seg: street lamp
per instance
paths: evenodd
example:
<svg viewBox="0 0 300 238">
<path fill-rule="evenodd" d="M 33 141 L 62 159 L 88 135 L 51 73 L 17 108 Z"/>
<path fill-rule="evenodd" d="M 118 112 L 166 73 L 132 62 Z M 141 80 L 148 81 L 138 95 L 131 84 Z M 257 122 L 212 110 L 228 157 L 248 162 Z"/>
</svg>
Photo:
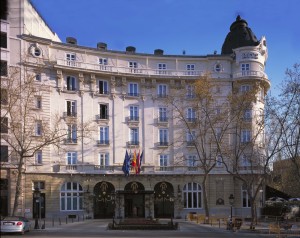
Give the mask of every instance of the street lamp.
<svg viewBox="0 0 300 238">
<path fill-rule="evenodd" d="M 234 196 L 233 194 L 230 194 L 229 198 L 229 202 L 231 207 L 231 213 L 230 218 L 232 221 L 232 209 L 234 202 L 235 197 Z"/>
<path fill-rule="evenodd" d="M 38 221 L 40 212 L 39 213 L 40 209 L 40 201 L 41 193 L 39 189 L 39 188 L 36 187 L 33 193 L 34 202 L 35 206 L 35 224 L 34 229 L 39 229 L 39 225 Z"/>
</svg>

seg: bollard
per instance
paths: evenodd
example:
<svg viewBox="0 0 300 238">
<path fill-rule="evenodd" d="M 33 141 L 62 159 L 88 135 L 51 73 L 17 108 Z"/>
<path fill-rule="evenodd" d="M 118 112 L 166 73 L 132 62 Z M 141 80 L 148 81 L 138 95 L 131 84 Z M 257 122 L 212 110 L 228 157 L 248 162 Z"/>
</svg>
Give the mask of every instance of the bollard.
<svg viewBox="0 0 300 238">
<path fill-rule="evenodd" d="M 59 225 L 61 225 L 61 220 L 59 216 Z"/>
<path fill-rule="evenodd" d="M 66 224 L 68 224 L 68 219 L 67 221 L 68 218 L 66 216 Z"/>
<path fill-rule="evenodd" d="M 54 217 L 52 217 L 52 227 L 54 227 Z"/>
<path fill-rule="evenodd" d="M 74 218 L 72 216 L 72 221 L 71 219 L 72 223 L 74 222 Z"/>
<path fill-rule="evenodd" d="M 45 220 L 44 218 L 43 224 L 41 228 L 41 229 L 45 229 Z"/>
<path fill-rule="evenodd" d="M 80 218 L 78 214 L 78 223 L 80 220 Z"/>
</svg>

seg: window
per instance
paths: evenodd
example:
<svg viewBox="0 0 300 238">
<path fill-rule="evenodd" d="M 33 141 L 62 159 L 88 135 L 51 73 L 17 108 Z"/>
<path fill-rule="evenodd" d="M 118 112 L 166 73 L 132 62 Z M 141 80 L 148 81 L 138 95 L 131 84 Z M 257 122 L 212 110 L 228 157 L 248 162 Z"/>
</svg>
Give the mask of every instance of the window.
<svg viewBox="0 0 300 238">
<path fill-rule="evenodd" d="M 108 94 L 108 83 L 107 81 L 99 80 L 99 94 L 106 95 Z"/>
<path fill-rule="evenodd" d="M 109 127 L 100 127 L 99 132 L 99 144 L 106 145 L 110 144 L 109 143 Z"/>
<path fill-rule="evenodd" d="M 8 98 L 7 89 L 5 89 L 1 88 L 0 100 L 2 105 L 4 105 L 8 104 Z"/>
<path fill-rule="evenodd" d="M 165 63 L 159 63 L 158 66 L 158 74 L 167 74 L 166 68 L 167 70 L 167 68 Z"/>
<path fill-rule="evenodd" d="M 133 73 L 137 73 L 138 72 L 137 69 L 138 67 L 137 62 L 131 61 L 129 62 L 128 63 L 128 67 L 130 68 L 130 72 Z"/>
<path fill-rule="evenodd" d="M 4 145 L 1 145 L 0 148 L 0 162 L 8 162 L 8 146 Z"/>
<path fill-rule="evenodd" d="M 45 189 L 45 181 L 33 181 L 32 186 L 33 191 L 35 188 L 39 188 L 37 189 L 41 190 Z"/>
<path fill-rule="evenodd" d="M 35 80 L 38 82 L 41 82 L 41 74 L 36 74 L 35 76 Z"/>
<path fill-rule="evenodd" d="M 42 151 L 40 150 L 36 152 L 35 155 L 35 164 L 37 165 L 41 165 L 43 161 L 42 158 Z"/>
<path fill-rule="evenodd" d="M 163 107 L 160 107 L 159 110 L 158 114 L 159 112 L 159 121 L 162 122 L 166 122 L 168 121 L 167 112 L 167 108 Z"/>
<path fill-rule="evenodd" d="M 75 124 L 70 124 L 68 125 L 67 126 L 67 138 L 66 143 L 77 143 L 77 125 Z"/>
<path fill-rule="evenodd" d="M 194 146 L 195 144 L 196 135 L 196 131 L 194 130 L 187 132 L 187 146 Z"/>
<path fill-rule="evenodd" d="M 76 101 L 66 100 L 66 105 L 67 109 L 66 116 L 76 117 L 77 115 L 76 105 Z"/>
<path fill-rule="evenodd" d="M 99 153 L 99 164 L 101 169 L 102 167 L 102 169 L 108 166 L 109 166 L 109 153 Z"/>
<path fill-rule="evenodd" d="M 240 90 L 242 93 L 249 92 L 251 88 L 250 85 L 241 85 Z"/>
<path fill-rule="evenodd" d="M 130 96 L 139 96 L 138 89 L 138 84 L 136 83 L 129 83 L 128 94 Z"/>
<path fill-rule="evenodd" d="M 197 159 L 196 155 L 189 155 L 187 161 L 188 170 L 191 171 L 196 171 L 197 169 Z"/>
<path fill-rule="evenodd" d="M 194 75 L 195 74 L 194 69 L 195 71 L 195 65 L 193 64 L 188 64 L 186 65 L 187 75 Z"/>
<path fill-rule="evenodd" d="M 216 128 L 215 131 L 216 140 L 219 141 L 221 140 L 222 134 L 222 129 L 220 128 Z"/>
<path fill-rule="evenodd" d="M 98 60 L 100 66 L 100 70 L 107 70 L 107 66 L 108 62 L 107 58 L 99 58 L 99 62 Z"/>
<path fill-rule="evenodd" d="M 130 112 L 129 119 L 131 121 L 139 121 L 139 110 L 138 106 L 130 106 L 130 109 L 129 114 Z"/>
<path fill-rule="evenodd" d="M 252 110 L 248 109 L 247 108 L 244 112 L 243 119 L 247 121 L 251 120 L 252 116 Z"/>
<path fill-rule="evenodd" d="M 67 152 L 67 165 L 76 165 L 77 163 L 77 152 Z"/>
<path fill-rule="evenodd" d="M 35 131 L 36 129 L 35 134 L 37 136 L 41 136 L 42 134 L 42 122 L 41 121 L 37 121 L 35 127 Z"/>
<path fill-rule="evenodd" d="M 187 85 L 186 89 L 187 91 L 186 97 L 189 98 L 194 98 L 195 96 L 195 89 L 193 85 Z"/>
<path fill-rule="evenodd" d="M 158 85 L 158 92 L 157 90 L 158 97 L 164 98 L 167 97 L 167 85 L 163 84 L 159 84 L 161 85 Z"/>
<path fill-rule="evenodd" d="M 129 144 L 132 145 L 138 145 L 139 143 L 139 133 L 138 128 L 130 128 L 130 140 Z"/>
<path fill-rule="evenodd" d="M 242 75 L 249 75 L 250 68 L 250 64 L 248 63 L 243 63 L 245 64 L 241 64 L 241 67 Z"/>
<path fill-rule="evenodd" d="M 194 108 L 188 108 L 187 111 L 187 121 L 190 122 L 195 122 L 196 120 L 196 112 Z"/>
<path fill-rule="evenodd" d="M 250 199 L 246 188 L 247 188 L 246 185 L 243 185 L 241 189 L 242 197 L 242 207 L 247 208 L 251 207 Z"/>
<path fill-rule="evenodd" d="M 169 156 L 166 154 L 161 154 L 159 158 L 159 161 L 160 171 L 166 171 L 168 170 L 169 160 Z"/>
<path fill-rule="evenodd" d="M 7 33 L 5 32 L 1 32 L 0 47 L 3 48 L 7 48 Z"/>
<path fill-rule="evenodd" d="M 0 76 L 7 76 L 8 74 L 7 61 L 1 60 L 0 63 Z"/>
<path fill-rule="evenodd" d="M 216 64 L 214 68 L 215 72 L 221 72 L 222 68 L 221 64 Z"/>
<path fill-rule="evenodd" d="M 217 155 L 216 158 L 216 165 L 217 167 L 221 167 L 223 164 L 223 159 L 221 155 Z"/>
<path fill-rule="evenodd" d="M 246 155 L 243 154 L 241 157 L 240 165 L 244 167 L 248 167 L 251 166 L 251 162 L 250 158 Z"/>
<path fill-rule="evenodd" d="M 76 81 L 75 77 L 71 76 L 67 76 L 66 81 L 66 89 L 69 91 L 75 91 L 76 89 Z"/>
<path fill-rule="evenodd" d="M 251 141 L 251 131 L 249 130 L 242 130 L 241 133 L 241 142 L 243 143 L 247 143 Z"/>
<path fill-rule="evenodd" d="M 108 119 L 108 105 L 106 104 L 100 104 L 99 107 L 100 114 L 99 115 L 99 119 Z"/>
<path fill-rule="evenodd" d="M 159 145 L 162 146 L 168 146 L 168 129 L 159 129 Z"/>
<path fill-rule="evenodd" d="M 191 183 L 185 184 L 183 188 L 183 192 L 184 208 L 201 208 L 202 206 L 202 191 L 201 186 L 197 183 L 193 182 Z"/>
<path fill-rule="evenodd" d="M 42 98 L 40 96 L 36 96 L 35 99 L 35 108 L 37 109 L 41 109 L 42 107 Z"/>
<path fill-rule="evenodd" d="M 8 133 L 8 118 L 6 117 L 1 117 L 0 120 L 1 120 L 0 133 Z"/>
<path fill-rule="evenodd" d="M 74 53 L 66 53 L 66 64 L 69 66 L 76 66 L 76 54 Z"/>
<path fill-rule="evenodd" d="M 83 191 L 82 187 L 79 183 L 73 182 L 67 182 L 62 185 L 60 193 L 60 207 L 61 211 L 78 211 L 83 210 Z"/>
</svg>

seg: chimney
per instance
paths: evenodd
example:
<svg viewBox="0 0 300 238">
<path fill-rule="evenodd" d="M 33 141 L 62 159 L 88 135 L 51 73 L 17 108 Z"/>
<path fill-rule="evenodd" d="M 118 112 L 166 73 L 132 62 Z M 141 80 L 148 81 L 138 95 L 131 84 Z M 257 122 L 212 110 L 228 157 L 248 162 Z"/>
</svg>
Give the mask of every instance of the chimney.
<svg viewBox="0 0 300 238">
<path fill-rule="evenodd" d="M 77 39 L 73 37 L 67 37 L 66 40 L 67 43 L 70 44 L 77 45 Z"/>
<path fill-rule="evenodd" d="M 102 42 L 98 42 L 97 45 L 97 49 L 102 50 L 107 50 L 107 44 Z"/>
<path fill-rule="evenodd" d="M 154 55 L 163 55 L 164 53 L 165 52 L 161 49 L 155 49 L 154 51 Z"/>
<path fill-rule="evenodd" d="M 136 49 L 136 48 L 132 46 L 128 46 L 127 48 L 126 46 L 126 52 L 129 53 L 135 53 Z"/>
</svg>

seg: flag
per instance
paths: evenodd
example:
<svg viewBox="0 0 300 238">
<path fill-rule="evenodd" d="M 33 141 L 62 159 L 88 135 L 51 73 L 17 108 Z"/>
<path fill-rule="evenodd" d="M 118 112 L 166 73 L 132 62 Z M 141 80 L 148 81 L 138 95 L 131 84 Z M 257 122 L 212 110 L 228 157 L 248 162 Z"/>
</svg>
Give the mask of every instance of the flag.
<svg viewBox="0 0 300 238">
<path fill-rule="evenodd" d="M 138 174 L 140 174 L 142 162 L 143 156 L 143 150 L 141 154 L 139 157 L 139 161 L 138 170 Z"/>
<path fill-rule="evenodd" d="M 136 159 L 137 161 L 136 155 L 136 151 L 135 149 L 132 160 L 131 161 L 131 167 L 134 171 L 136 168 Z"/>
<path fill-rule="evenodd" d="M 135 171 L 136 175 L 137 174 L 140 172 L 138 171 L 140 166 L 140 152 L 139 150 L 137 157 Z"/>
<path fill-rule="evenodd" d="M 122 168 L 122 170 L 126 176 L 129 176 L 130 162 L 130 156 L 128 154 L 127 149 L 126 151 L 125 156 Z"/>
</svg>

